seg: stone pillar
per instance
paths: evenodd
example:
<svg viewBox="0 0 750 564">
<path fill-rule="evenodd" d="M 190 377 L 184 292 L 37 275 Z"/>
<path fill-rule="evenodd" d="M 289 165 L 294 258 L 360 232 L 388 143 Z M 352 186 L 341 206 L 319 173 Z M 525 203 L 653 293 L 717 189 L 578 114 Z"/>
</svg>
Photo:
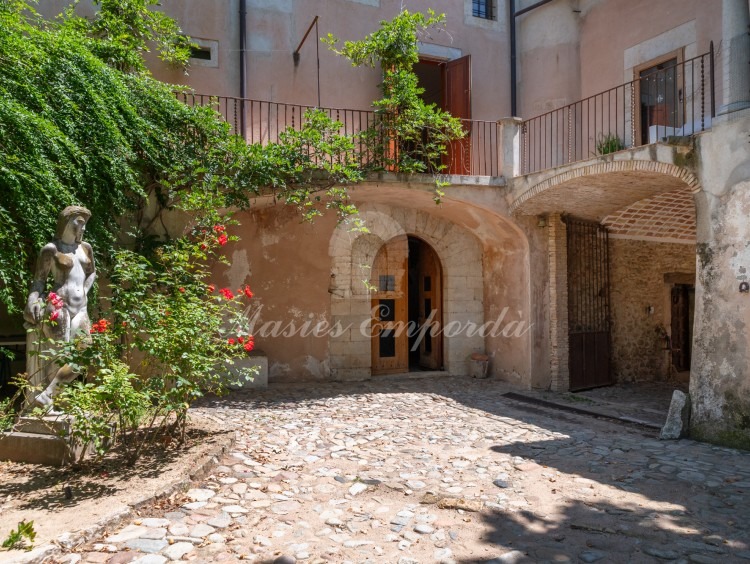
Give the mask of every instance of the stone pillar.
<svg viewBox="0 0 750 564">
<path fill-rule="evenodd" d="M 521 175 L 521 164 L 522 128 L 523 120 L 520 118 L 513 117 L 509 118 L 504 118 L 498 121 L 500 143 L 499 144 L 499 154 L 500 174 L 507 178 L 512 178 Z"/>
<path fill-rule="evenodd" d="M 698 168 L 702 189 L 695 195 L 697 227 L 697 266 L 694 333 L 691 368 L 690 391 L 692 410 L 690 433 L 693 438 L 750 449 L 750 292 L 743 291 L 750 278 L 750 145 L 747 141 L 747 133 L 750 129 L 750 117 L 743 113 L 742 118 L 713 124 L 711 130 L 702 135 L 698 144 L 700 161 Z"/>
<path fill-rule="evenodd" d="M 551 389 L 555 391 L 569 391 L 569 381 L 568 297 L 567 258 L 567 235 L 566 226 L 560 214 L 552 214 L 547 219 L 548 229 L 549 291 L 549 305 L 550 317 L 549 321 L 550 335 L 550 367 Z"/>
<path fill-rule="evenodd" d="M 723 89 L 723 103 L 718 114 L 724 114 L 750 107 L 750 27 L 750 12 L 747 0 L 722 0 L 722 48 L 721 53 L 723 77 L 722 85 Z"/>
</svg>

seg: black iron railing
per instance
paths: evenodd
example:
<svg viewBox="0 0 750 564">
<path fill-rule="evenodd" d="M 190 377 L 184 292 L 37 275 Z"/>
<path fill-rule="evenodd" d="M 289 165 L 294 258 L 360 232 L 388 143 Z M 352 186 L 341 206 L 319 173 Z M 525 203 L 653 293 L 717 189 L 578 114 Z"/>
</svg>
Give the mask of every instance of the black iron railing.
<svg viewBox="0 0 750 564">
<path fill-rule="evenodd" d="M 278 142 L 283 131 L 289 128 L 299 130 L 303 125 L 306 111 L 314 107 L 305 105 L 289 104 L 224 96 L 212 96 L 180 91 L 177 97 L 188 105 L 203 106 L 212 106 L 230 126 L 233 133 L 243 136 L 247 142 L 265 144 Z M 450 143 L 446 148 L 443 173 L 484 176 L 496 176 L 500 174 L 498 156 L 498 127 L 496 122 L 476 120 L 462 120 L 467 134 L 464 139 Z M 393 152 L 399 150 L 397 141 L 387 135 L 388 127 L 374 111 L 336 108 L 320 108 L 330 118 L 341 123 L 338 134 L 351 136 L 355 144 L 355 156 L 363 166 L 379 167 L 383 155 L 394 156 Z M 362 134 L 373 128 L 381 132 L 378 141 L 383 147 L 373 152 L 372 145 L 367 143 Z M 381 167 L 390 170 L 385 164 Z"/>
<path fill-rule="evenodd" d="M 524 121 L 522 125 L 521 172 L 526 174 L 567 164 L 641 145 L 663 141 L 670 137 L 689 136 L 709 128 L 715 115 L 713 57 L 713 45 L 710 52 L 688 60 L 661 65 L 643 72 L 637 79 L 595 95 Z"/>
</svg>

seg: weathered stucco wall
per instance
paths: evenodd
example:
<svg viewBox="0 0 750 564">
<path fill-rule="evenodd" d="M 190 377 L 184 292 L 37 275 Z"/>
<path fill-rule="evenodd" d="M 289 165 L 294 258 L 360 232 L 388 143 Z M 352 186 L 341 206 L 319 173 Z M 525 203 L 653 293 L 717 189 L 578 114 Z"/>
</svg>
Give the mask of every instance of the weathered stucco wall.
<svg viewBox="0 0 750 564">
<path fill-rule="evenodd" d="M 617 382 L 649 381 L 662 379 L 669 375 L 669 353 L 665 350 L 665 340 L 658 335 L 657 328 L 661 327 L 669 332 L 671 316 L 669 297 L 671 285 L 665 281 L 665 275 L 678 273 L 695 276 L 695 245 L 664 243 L 634 240 L 610 239 L 611 304 L 612 312 L 612 371 Z"/>
<path fill-rule="evenodd" d="M 226 252 L 231 264 L 227 267 L 220 267 L 214 279 L 216 286 L 234 289 L 245 283 L 249 283 L 255 294 L 249 314 L 253 320 L 257 348 L 266 353 L 269 359 L 269 381 L 325 379 L 330 375 L 327 361 L 328 339 L 326 335 L 316 336 L 311 332 L 314 325 L 329 317 L 329 264 L 327 250 L 327 240 L 337 221 L 331 213 L 311 224 L 302 222 L 299 213 L 293 208 L 280 204 L 235 215 L 242 225 L 235 229 L 241 240 L 226 246 Z M 300 330 L 306 322 L 310 330 L 308 336 L 300 336 Z"/>
<path fill-rule="evenodd" d="M 716 1 L 692 0 L 665 1 L 635 0 L 620 2 L 609 0 L 581 0 L 580 73 L 582 97 L 586 97 L 634 79 L 632 68 L 682 48 L 686 59 L 708 51 L 710 39 L 718 43 L 721 38 L 721 2 Z"/>
<path fill-rule="evenodd" d="M 396 182 L 370 182 L 354 188 L 351 192 L 370 233 L 352 232 L 347 225 L 337 225 L 332 213 L 312 224 L 302 223 L 296 210 L 279 205 L 263 206 L 238 214 L 240 242 L 225 247 L 231 266 L 218 269 L 214 281 L 219 286 L 234 288 L 249 282 L 256 294 L 255 306 L 262 309 L 254 318 L 256 342 L 269 358 L 269 381 L 298 381 L 326 379 L 366 379 L 371 377 L 371 340 L 366 330 L 371 316 L 371 299 L 363 280 L 369 278 L 369 268 L 381 246 L 396 235 L 417 236 L 432 247 L 441 261 L 443 276 L 444 367 L 451 374 L 467 374 L 469 356 L 476 351 L 489 354 L 491 373 L 520 387 L 529 387 L 533 365 L 537 380 L 547 368 L 532 355 L 532 347 L 544 351 L 544 311 L 531 306 L 529 291 L 529 257 L 525 234 L 501 212 L 505 204 L 496 186 L 451 186 L 442 206 L 434 205 L 430 186 Z M 496 212 L 465 200 L 452 199 L 451 192 L 458 198 L 476 199 L 486 205 L 495 203 Z M 300 328 L 307 322 L 308 335 L 300 336 Z M 319 322 L 324 329 L 316 335 L 314 328 Z M 326 331 L 337 325 L 345 330 Z"/>
<path fill-rule="evenodd" d="M 698 229 L 695 334 L 690 389 L 693 411 L 690 433 L 697 438 L 750 448 L 750 293 L 740 293 L 740 284 L 750 280 L 750 148 L 747 137 L 750 126 L 750 113 L 746 111 L 732 114 L 714 123 L 713 130 L 699 137 L 702 189 L 696 197 Z"/>
</svg>

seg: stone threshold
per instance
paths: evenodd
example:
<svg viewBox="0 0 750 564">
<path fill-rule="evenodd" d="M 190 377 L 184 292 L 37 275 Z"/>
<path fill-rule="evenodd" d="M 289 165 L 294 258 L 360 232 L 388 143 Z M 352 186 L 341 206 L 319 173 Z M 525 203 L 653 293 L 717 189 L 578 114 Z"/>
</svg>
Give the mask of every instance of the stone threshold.
<svg viewBox="0 0 750 564">
<path fill-rule="evenodd" d="M 503 397 L 520 402 L 527 403 L 586 416 L 622 422 L 632 425 L 652 429 L 661 430 L 662 425 L 625 415 L 612 414 L 597 410 L 593 406 L 588 409 L 569 405 L 565 403 L 552 401 L 548 399 L 545 400 L 518 392 L 503 393 Z"/>
</svg>

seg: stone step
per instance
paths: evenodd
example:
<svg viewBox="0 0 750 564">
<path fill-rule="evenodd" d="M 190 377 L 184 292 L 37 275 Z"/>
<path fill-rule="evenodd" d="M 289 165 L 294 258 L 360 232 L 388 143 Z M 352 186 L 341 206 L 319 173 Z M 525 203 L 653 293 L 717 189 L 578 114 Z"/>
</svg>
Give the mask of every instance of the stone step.
<svg viewBox="0 0 750 564">
<path fill-rule="evenodd" d="M 18 432 L 46 435 L 52 435 L 60 437 L 68 436 L 73 422 L 73 417 L 68 415 L 48 415 L 43 417 L 20 417 L 13 429 Z"/>
</svg>

